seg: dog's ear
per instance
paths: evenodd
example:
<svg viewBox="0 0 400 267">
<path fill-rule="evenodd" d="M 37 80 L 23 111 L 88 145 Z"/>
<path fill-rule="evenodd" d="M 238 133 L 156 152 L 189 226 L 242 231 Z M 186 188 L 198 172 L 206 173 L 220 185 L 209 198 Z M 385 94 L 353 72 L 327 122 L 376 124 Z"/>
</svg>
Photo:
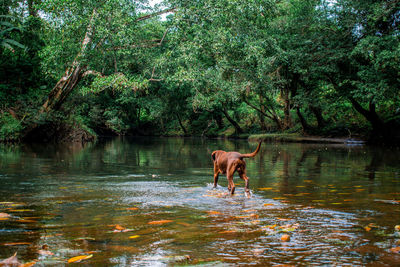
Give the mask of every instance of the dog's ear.
<svg viewBox="0 0 400 267">
<path fill-rule="evenodd" d="M 213 151 L 215 152 L 212 152 L 211 156 L 213 161 L 215 161 L 217 151 Z"/>
</svg>

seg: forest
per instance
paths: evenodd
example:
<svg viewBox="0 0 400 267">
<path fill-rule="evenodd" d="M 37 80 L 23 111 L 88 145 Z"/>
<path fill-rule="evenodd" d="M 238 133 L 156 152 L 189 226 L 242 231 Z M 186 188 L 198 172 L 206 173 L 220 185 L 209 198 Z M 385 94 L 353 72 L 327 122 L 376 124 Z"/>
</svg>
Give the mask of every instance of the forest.
<svg viewBox="0 0 400 267">
<path fill-rule="evenodd" d="M 26 0 L 3 0 L 0 9 L 0 140 L 4 142 L 17 141 L 90 141 L 100 136 L 121 135 L 236 137 L 270 133 L 339 137 L 360 137 L 380 143 L 400 143 L 400 0 L 386 0 L 168 0 L 155 4 L 150 1 L 112 0 Z"/>
</svg>

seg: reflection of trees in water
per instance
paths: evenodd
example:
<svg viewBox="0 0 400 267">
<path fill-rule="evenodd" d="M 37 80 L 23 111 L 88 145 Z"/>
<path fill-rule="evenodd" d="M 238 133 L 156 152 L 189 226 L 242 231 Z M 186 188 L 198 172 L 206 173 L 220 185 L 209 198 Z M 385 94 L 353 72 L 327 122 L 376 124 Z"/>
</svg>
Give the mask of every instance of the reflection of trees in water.
<svg viewBox="0 0 400 267">
<path fill-rule="evenodd" d="M 304 180 L 310 180 L 316 183 L 328 184 L 347 183 L 356 180 L 362 181 L 366 177 L 371 180 L 375 179 L 377 172 L 387 170 L 393 167 L 398 170 L 398 159 L 400 155 L 398 150 L 393 151 L 383 148 L 354 147 L 342 145 L 293 144 L 282 144 L 275 146 L 268 143 L 261 152 L 260 161 L 257 165 L 259 179 L 258 183 L 258 187 L 263 187 L 275 180 L 280 186 L 281 193 L 296 193 L 296 186 Z"/>
</svg>

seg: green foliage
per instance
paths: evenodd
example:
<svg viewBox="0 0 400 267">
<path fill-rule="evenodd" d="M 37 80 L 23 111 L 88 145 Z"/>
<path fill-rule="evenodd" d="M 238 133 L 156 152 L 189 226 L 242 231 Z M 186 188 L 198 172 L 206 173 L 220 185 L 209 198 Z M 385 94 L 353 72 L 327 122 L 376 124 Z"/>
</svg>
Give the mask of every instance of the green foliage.
<svg viewBox="0 0 400 267">
<path fill-rule="evenodd" d="M 14 141 L 19 139 L 20 137 L 20 133 L 22 129 L 21 121 L 13 117 L 8 113 L 0 113 L 0 141 Z"/>
<path fill-rule="evenodd" d="M 174 7 L 175 11 L 164 20 L 156 16 L 138 21 L 142 15 L 158 11 L 147 6 L 148 1 L 111 0 L 103 1 L 48 0 L 35 2 L 31 9 L 17 1 L 8 0 L 9 5 L 1 10 L 4 15 L 0 16 L 0 112 L 12 108 L 20 118 L 33 117 L 32 122 L 39 124 L 61 121 L 103 134 L 171 134 L 212 135 L 266 132 L 272 131 L 316 133 L 330 135 L 346 135 L 350 132 L 365 132 L 378 129 L 390 121 L 395 122 L 400 113 L 400 72 L 399 17 L 400 4 L 394 1 L 259 0 L 242 1 L 232 0 L 208 0 L 198 1 L 164 0 L 165 8 Z M 38 117 L 34 116 L 56 83 L 73 64 L 81 66 L 80 80 L 74 91 L 56 114 L 43 114 Z M 87 48 L 82 52 L 83 40 L 90 22 L 94 25 Z M 14 121 L 7 117 L 8 132 L 17 132 L 21 130 Z M 96 75 L 83 75 L 85 71 Z"/>
</svg>

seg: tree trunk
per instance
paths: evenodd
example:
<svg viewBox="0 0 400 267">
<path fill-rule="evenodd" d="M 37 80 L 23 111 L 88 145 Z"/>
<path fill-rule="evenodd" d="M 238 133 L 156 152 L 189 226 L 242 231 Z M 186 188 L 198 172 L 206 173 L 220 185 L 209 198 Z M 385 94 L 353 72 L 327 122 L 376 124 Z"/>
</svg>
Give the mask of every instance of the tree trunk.
<svg viewBox="0 0 400 267">
<path fill-rule="evenodd" d="M 215 114 L 214 112 L 213 117 L 217 124 L 219 130 L 223 128 L 224 127 L 223 118 L 220 113 Z"/>
<path fill-rule="evenodd" d="M 296 110 L 298 116 L 304 133 L 309 133 L 309 132 L 311 128 L 310 126 L 305 119 L 301 112 L 299 107 L 297 107 Z"/>
<path fill-rule="evenodd" d="M 349 98 L 354 108 L 368 120 L 371 124 L 374 131 L 381 132 L 384 130 L 385 126 L 383 121 L 376 112 L 375 108 L 375 104 L 371 101 L 369 105 L 369 110 L 366 109 L 362 107 L 360 103 L 359 103 L 352 97 Z"/>
<path fill-rule="evenodd" d="M 237 122 L 230 116 L 225 108 L 221 110 L 227 119 L 234 127 L 237 134 L 239 134 L 243 133 L 243 131 Z"/>
<path fill-rule="evenodd" d="M 317 120 L 317 126 L 318 128 L 322 128 L 325 127 L 326 123 L 326 122 L 322 115 L 322 109 L 320 107 L 310 106 L 310 110 L 312 111 L 315 116 Z"/>
<path fill-rule="evenodd" d="M 176 113 L 176 115 L 178 119 L 179 124 L 183 131 L 185 135 L 187 135 L 187 131 L 183 124 L 179 115 L 179 113 Z"/>
<path fill-rule="evenodd" d="M 86 69 L 86 66 L 82 64 L 82 60 L 87 52 L 90 48 L 90 44 L 92 41 L 92 37 L 94 30 L 94 22 L 97 15 L 97 11 L 98 10 L 94 9 L 88 24 L 84 39 L 81 45 L 81 50 L 75 58 L 72 66 L 67 69 L 65 73 L 57 83 L 49 94 L 48 98 L 41 108 L 39 114 L 45 113 L 54 110 L 58 110 L 62 105 L 78 83 L 82 77 Z M 140 17 L 136 19 L 136 22 L 142 21 L 164 13 L 173 12 L 176 8 L 171 8 L 162 11 Z"/>
<path fill-rule="evenodd" d="M 80 80 L 86 68 L 81 62 L 85 55 L 91 42 L 94 28 L 94 21 L 97 14 L 96 8 L 94 9 L 86 31 L 85 36 L 82 42 L 80 51 L 74 60 L 72 66 L 67 69 L 62 77 L 56 84 L 49 94 L 47 99 L 41 108 L 39 112 L 40 114 L 45 113 L 52 111 L 58 110 L 62 105 L 73 90 Z"/>
<path fill-rule="evenodd" d="M 274 121 L 276 125 L 279 130 L 283 130 L 283 127 L 281 119 L 278 117 L 273 108 L 269 109 L 267 109 L 268 111 L 271 115 L 267 114 L 266 110 L 264 105 L 262 105 L 262 108 L 259 108 L 250 103 L 248 100 L 244 99 L 243 100 L 244 102 L 251 107 L 257 111 L 261 114 L 270 119 Z"/>
<path fill-rule="evenodd" d="M 266 125 L 263 113 L 265 114 L 265 108 L 263 104 L 264 100 L 262 96 L 260 94 L 259 96 L 260 108 L 261 112 L 259 112 L 259 114 L 260 126 L 263 131 L 266 131 L 267 128 Z"/>
<path fill-rule="evenodd" d="M 290 108 L 290 93 L 288 88 L 286 88 L 281 91 L 281 92 L 284 102 L 284 114 L 283 129 L 287 129 L 291 127 L 291 123 Z"/>
</svg>

